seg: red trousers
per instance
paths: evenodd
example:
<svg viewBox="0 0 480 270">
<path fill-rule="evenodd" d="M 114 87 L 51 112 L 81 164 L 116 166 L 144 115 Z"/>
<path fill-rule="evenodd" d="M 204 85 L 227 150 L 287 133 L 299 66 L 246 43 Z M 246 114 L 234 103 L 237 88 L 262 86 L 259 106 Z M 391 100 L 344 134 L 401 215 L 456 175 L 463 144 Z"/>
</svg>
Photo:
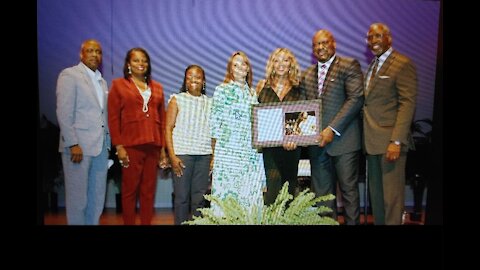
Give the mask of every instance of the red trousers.
<svg viewBox="0 0 480 270">
<path fill-rule="evenodd" d="M 129 158 L 129 168 L 122 168 L 122 214 L 125 225 L 135 225 L 136 211 L 137 194 L 139 194 L 140 212 L 141 225 L 150 225 L 153 216 L 154 208 L 154 203 L 157 179 L 157 165 L 159 160 L 159 156 L 160 147 L 153 145 L 141 145 L 137 146 L 125 147 Z"/>
</svg>

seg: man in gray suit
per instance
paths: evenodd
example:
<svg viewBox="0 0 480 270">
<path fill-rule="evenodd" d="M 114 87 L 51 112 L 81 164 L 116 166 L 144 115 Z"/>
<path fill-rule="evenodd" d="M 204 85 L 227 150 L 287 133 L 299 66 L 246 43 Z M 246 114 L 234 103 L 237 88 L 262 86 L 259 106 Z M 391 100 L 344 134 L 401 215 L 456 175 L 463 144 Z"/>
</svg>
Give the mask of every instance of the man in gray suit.
<svg viewBox="0 0 480 270">
<path fill-rule="evenodd" d="M 393 50 L 391 33 L 388 27 L 381 23 L 375 23 L 370 26 L 367 36 L 368 46 L 376 57 L 369 66 L 366 76 L 365 98 L 363 122 L 364 126 L 364 142 L 367 155 L 368 177 L 374 220 L 375 224 L 400 225 L 404 208 L 405 172 L 407 153 L 409 148 L 413 149 L 414 145 L 410 130 L 416 104 L 417 84 L 416 70 L 411 60 L 407 57 Z"/>
<path fill-rule="evenodd" d="M 108 167 L 108 152 L 111 146 L 107 122 L 107 85 L 98 68 L 102 60 L 102 48 L 97 40 L 86 40 L 81 47 L 80 56 L 81 62 L 77 65 L 63 70 L 58 77 L 56 90 L 57 100 L 57 107 L 56 111 L 61 133 L 60 134 L 59 150 L 62 154 L 62 160 L 65 182 L 67 224 L 72 225 L 98 225 L 100 216 L 103 210 L 106 193 L 106 179 Z"/>
<path fill-rule="evenodd" d="M 358 61 L 351 58 L 336 56 L 336 43 L 332 33 L 325 29 L 317 31 L 312 40 L 312 48 L 318 62 L 307 69 L 302 76 L 302 83 L 306 93 L 306 99 L 320 99 L 322 103 L 321 117 L 322 121 L 322 130 L 319 137 L 319 146 L 309 146 L 309 152 L 311 165 L 312 185 L 317 196 L 336 193 L 336 179 L 338 181 L 343 200 L 345 224 L 350 225 L 360 224 L 358 179 L 359 171 L 359 154 L 361 147 L 361 136 L 359 116 L 363 103 L 363 75 Z M 334 211 L 332 217 L 336 219 L 336 201 L 330 201 L 325 204 Z"/>
</svg>

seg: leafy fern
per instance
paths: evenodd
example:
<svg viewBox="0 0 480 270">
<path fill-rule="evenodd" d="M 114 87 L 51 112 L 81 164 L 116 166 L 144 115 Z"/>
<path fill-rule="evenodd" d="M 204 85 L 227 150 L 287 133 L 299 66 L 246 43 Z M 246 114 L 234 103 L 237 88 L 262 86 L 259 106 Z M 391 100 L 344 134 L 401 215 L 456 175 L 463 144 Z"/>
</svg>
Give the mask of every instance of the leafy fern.
<svg viewBox="0 0 480 270">
<path fill-rule="evenodd" d="M 202 217 L 194 217 L 193 220 L 184 222 L 183 224 L 194 225 L 339 225 L 337 221 L 322 214 L 333 212 L 330 208 L 324 206 L 314 207 L 319 202 L 332 200 L 336 197 L 331 194 L 315 198 L 315 194 L 307 189 L 301 192 L 296 198 L 292 200 L 293 196 L 288 193 L 288 182 L 285 182 L 281 190 L 274 203 L 268 206 L 254 205 L 251 210 L 239 204 L 237 200 L 229 196 L 223 200 L 211 195 L 203 195 L 206 199 L 216 205 L 222 210 L 223 214 L 218 214 L 211 208 L 202 208 L 198 210 L 202 213 Z"/>
</svg>

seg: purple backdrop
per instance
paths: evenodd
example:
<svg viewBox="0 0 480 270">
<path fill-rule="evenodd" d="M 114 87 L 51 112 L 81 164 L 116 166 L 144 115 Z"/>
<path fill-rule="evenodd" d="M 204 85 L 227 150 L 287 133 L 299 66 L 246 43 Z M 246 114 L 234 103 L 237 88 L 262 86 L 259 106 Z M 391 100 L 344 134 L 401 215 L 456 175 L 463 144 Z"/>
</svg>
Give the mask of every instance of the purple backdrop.
<svg viewBox="0 0 480 270">
<path fill-rule="evenodd" d="M 112 79 L 121 76 L 125 54 L 128 49 L 139 46 L 145 48 L 152 58 L 153 78 L 163 84 L 167 100 L 171 93 L 178 92 L 183 80 L 184 69 L 195 62 L 205 68 L 207 79 L 207 94 L 211 97 L 215 86 L 223 80 L 227 59 L 234 50 L 244 50 L 253 64 L 254 86 L 264 75 L 265 64 L 271 51 L 278 47 L 288 47 L 294 52 L 300 63 L 302 70 L 312 63 L 311 40 L 314 33 L 321 28 L 329 29 L 335 36 L 337 43 L 337 54 L 357 58 L 365 71 L 372 56 L 365 43 L 365 34 L 372 22 L 383 22 L 390 26 L 393 36 L 393 47 L 412 58 L 418 68 L 419 90 L 416 119 L 432 118 L 440 5 L 440 1 L 402 0 L 216 0 L 37 0 L 38 59 L 40 112 L 56 123 L 55 108 L 55 90 L 57 76 L 63 68 L 78 64 L 80 45 L 84 39 L 95 38 L 102 43 L 104 51 L 102 72 L 109 85 Z"/>
</svg>

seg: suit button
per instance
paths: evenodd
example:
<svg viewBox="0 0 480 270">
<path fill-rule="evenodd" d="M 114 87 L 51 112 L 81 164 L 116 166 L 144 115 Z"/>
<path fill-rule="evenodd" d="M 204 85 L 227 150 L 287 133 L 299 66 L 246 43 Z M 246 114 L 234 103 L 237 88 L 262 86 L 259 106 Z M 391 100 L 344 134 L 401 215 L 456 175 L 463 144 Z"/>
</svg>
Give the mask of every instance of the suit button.
<svg viewBox="0 0 480 270">
<path fill-rule="evenodd" d="M 149 117 L 149 114 L 146 114 L 146 117 Z"/>
<path fill-rule="evenodd" d="M 104 125 L 102 125 L 102 128 L 104 128 Z"/>
</svg>

